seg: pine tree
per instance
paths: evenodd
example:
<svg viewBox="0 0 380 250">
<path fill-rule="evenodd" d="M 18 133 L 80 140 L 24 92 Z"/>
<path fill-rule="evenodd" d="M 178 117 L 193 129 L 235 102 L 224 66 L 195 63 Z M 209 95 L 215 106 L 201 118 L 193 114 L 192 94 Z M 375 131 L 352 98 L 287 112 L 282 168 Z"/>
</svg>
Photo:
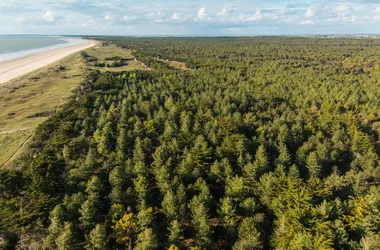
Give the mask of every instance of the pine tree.
<svg viewBox="0 0 380 250">
<path fill-rule="evenodd" d="M 247 188 L 244 182 L 244 178 L 243 177 L 235 176 L 236 177 L 228 178 L 226 182 L 225 193 L 226 197 L 228 197 L 232 198 L 237 201 L 242 201 L 245 196 L 246 196 L 247 192 Z"/>
<path fill-rule="evenodd" d="M 122 125 L 121 124 L 118 128 L 117 147 L 117 157 L 119 164 L 120 164 L 124 163 L 128 154 L 128 148 L 129 144 L 128 139 L 128 130 Z"/>
<path fill-rule="evenodd" d="M 157 185 L 160 190 L 162 194 L 164 194 L 170 190 L 172 182 L 171 176 L 171 172 L 172 158 L 169 158 L 166 163 L 159 166 L 156 165 L 159 164 L 156 160 L 155 163 L 155 165 L 157 168 L 154 173 L 155 174 L 155 178 L 157 181 Z"/>
<path fill-rule="evenodd" d="M 219 182 L 225 181 L 227 178 L 232 177 L 233 171 L 231 166 L 227 158 L 223 158 L 223 159 L 221 162 L 217 161 L 214 162 L 210 169 L 210 174 L 212 178 Z"/>
<path fill-rule="evenodd" d="M 308 156 L 306 162 L 306 166 L 309 172 L 309 176 L 312 177 L 319 177 L 321 169 L 321 166 L 319 165 L 318 158 L 316 152 L 311 152 Z"/>
<path fill-rule="evenodd" d="M 163 212 L 168 220 L 170 221 L 174 220 L 178 218 L 178 210 L 177 212 L 178 206 L 179 205 L 176 196 L 171 189 L 165 195 L 162 202 L 162 208 Z"/>
<path fill-rule="evenodd" d="M 107 122 L 103 128 L 101 130 L 97 130 L 94 135 L 94 140 L 98 143 L 98 147 L 97 147 L 99 154 L 105 155 L 109 155 L 114 149 L 116 145 L 114 132 L 113 130 L 113 126 L 112 122 Z"/>
<path fill-rule="evenodd" d="M 181 131 L 186 134 L 190 134 L 192 130 L 191 127 L 191 118 L 189 114 L 185 112 L 181 112 L 181 123 L 180 121 L 181 127 Z"/>
<path fill-rule="evenodd" d="M 134 187 L 138 197 L 140 204 L 145 204 L 149 196 L 149 190 L 150 192 L 149 184 L 147 178 L 143 175 L 139 174 L 134 180 Z"/>
<path fill-rule="evenodd" d="M 264 173 L 268 172 L 270 169 L 270 168 L 267 156 L 266 150 L 264 145 L 260 145 L 258 148 L 258 150 L 256 151 L 254 163 L 253 162 L 254 167 L 259 175 L 261 175 Z"/>
<path fill-rule="evenodd" d="M 106 233 L 106 229 L 104 225 L 98 224 L 97 224 L 93 230 L 90 233 L 88 237 L 88 242 L 86 246 L 86 249 L 97 250 L 101 250 L 106 249 L 106 247 L 108 242 L 108 238 Z"/>
<path fill-rule="evenodd" d="M 370 232 L 363 237 L 360 242 L 361 249 L 366 250 L 380 249 L 380 235 L 372 232 Z"/>
<path fill-rule="evenodd" d="M 278 165 L 282 165 L 286 166 L 290 163 L 291 159 L 289 152 L 286 145 L 284 143 L 280 143 L 278 147 L 279 155 L 275 162 Z"/>
<path fill-rule="evenodd" d="M 46 240 L 46 243 L 49 247 L 54 248 L 55 240 L 60 234 L 64 227 L 64 222 L 66 218 L 66 214 L 63 206 L 61 205 L 56 205 L 50 214 L 50 218 L 51 224 L 49 225 L 48 232 L 49 233 Z"/>
<path fill-rule="evenodd" d="M 91 231 L 95 226 L 97 221 L 97 217 L 99 216 L 99 201 L 97 196 L 90 196 L 83 204 L 80 209 L 79 211 L 81 216 L 80 216 L 79 220 L 81 223 L 81 227 L 87 232 Z"/>
<path fill-rule="evenodd" d="M 135 234 L 137 231 L 137 226 L 136 219 L 133 213 L 128 213 L 130 214 L 124 214 L 124 215 L 121 219 L 117 221 L 113 227 L 112 227 L 114 231 L 113 233 L 115 238 L 116 238 L 117 243 L 122 244 L 126 244 L 129 250 L 132 250 L 132 245 L 135 238 Z"/>
<path fill-rule="evenodd" d="M 158 248 L 158 244 L 156 236 L 151 228 L 148 228 L 138 235 L 138 237 L 135 248 L 133 249 L 138 250 L 154 250 Z"/>
<path fill-rule="evenodd" d="M 117 166 L 112 170 L 111 171 L 109 175 L 109 181 L 112 187 L 118 187 L 122 188 L 125 186 L 126 182 L 126 175 L 123 168 L 121 166 Z"/>
<path fill-rule="evenodd" d="M 209 205 L 212 199 L 212 198 L 209 187 L 208 186 L 205 180 L 201 178 L 200 178 L 196 181 L 195 186 L 195 188 L 196 186 L 199 192 L 198 198 L 207 206 Z"/>
<path fill-rule="evenodd" d="M 89 169 L 94 169 L 97 165 L 97 158 L 96 149 L 95 149 L 92 147 L 90 147 L 88 152 L 86 156 L 85 162 L 85 166 Z"/>
<path fill-rule="evenodd" d="M 140 231 L 144 230 L 144 229 L 152 226 L 152 222 L 154 218 L 153 213 L 153 208 L 151 207 L 145 208 L 141 206 L 137 215 L 137 225 Z"/>
<path fill-rule="evenodd" d="M 174 220 L 170 223 L 169 227 L 168 231 L 169 231 L 168 239 L 170 244 L 173 244 L 177 246 L 181 246 L 184 239 L 183 225 L 180 224 L 178 220 Z"/>
<path fill-rule="evenodd" d="M 85 192 L 90 196 L 99 196 L 102 194 L 103 190 L 103 184 L 101 180 L 98 176 L 95 175 L 91 177 L 91 178 L 87 183 Z"/>
<path fill-rule="evenodd" d="M 185 187 L 182 183 L 178 186 L 176 194 L 177 198 L 178 205 L 177 210 L 178 208 L 178 216 L 181 220 L 182 217 L 183 221 L 186 217 L 186 210 L 187 204 L 186 189 Z"/>
<path fill-rule="evenodd" d="M 248 218 L 243 219 L 239 226 L 238 233 L 238 240 L 233 247 L 234 250 L 256 250 L 261 249 L 263 248 L 262 243 L 260 239 L 260 234 L 257 230 L 256 228 L 256 224 L 254 218 L 252 218 L 248 217 Z"/>
<path fill-rule="evenodd" d="M 231 197 L 226 197 L 221 200 L 221 203 L 219 211 L 219 215 L 222 219 L 225 227 L 227 231 L 230 235 L 233 235 L 237 221 L 236 216 L 236 212 L 235 205 Z"/>
<path fill-rule="evenodd" d="M 203 169 L 209 165 L 210 165 L 212 157 L 211 156 L 211 150 L 208 146 L 208 144 L 204 137 L 202 136 L 198 136 L 194 143 L 194 145 L 191 151 L 194 155 L 195 157 L 195 166 L 197 166 L 199 168 L 203 168 Z"/>
<path fill-rule="evenodd" d="M 211 242 L 210 235 L 211 237 L 211 229 L 208 220 L 208 208 L 206 207 L 204 199 L 203 198 L 199 196 L 194 196 L 189 205 L 190 211 L 191 209 L 192 218 L 192 222 L 196 231 L 196 240 L 197 246 L 202 247 L 200 248 L 205 248 L 209 246 Z"/>
<path fill-rule="evenodd" d="M 135 163 L 140 162 L 145 162 L 145 157 L 146 157 L 143 145 L 141 138 L 137 137 L 135 141 L 135 144 L 133 152 L 133 160 Z"/>
<path fill-rule="evenodd" d="M 121 187 L 120 187 L 116 186 L 118 187 L 113 187 L 109 195 L 110 200 L 112 204 L 116 204 L 125 203 L 126 199 L 126 195 L 125 190 Z"/>
<path fill-rule="evenodd" d="M 239 204 L 239 206 L 242 211 L 242 215 L 247 216 L 247 217 L 252 216 L 256 213 L 259 206 L 254 197 L 248 197 Z"/>
<path fill-rule="evenodd" d="M 165 123 L 164 134 L 163 132 L 162 138 L 165 140 L 169 140 L 174 136 L 176 132 L 174 127 L 173 124 L 172 124 L 167 120 Z"/>
<path fill-rule="evenodd" d="M 135 174 L 145 174 L 149 172 L 148 168 L 147 168 L 145 160 L 146 156 L 143 143 L 141 139 L 140 138 L 136 138 L 135 145 L 133 153 L 134 171 Z"/>
<path fill-rule="evenodd" d="M 76 240 L 76 236 L 74 230 L 73 224 L 70 221 L 69 223 L 65 223 L 64 227 L 60 235 L 55 240 L 57 247 L 58 250 L 77 249 L 78 249 L 77 241 Z"/>
</svg>

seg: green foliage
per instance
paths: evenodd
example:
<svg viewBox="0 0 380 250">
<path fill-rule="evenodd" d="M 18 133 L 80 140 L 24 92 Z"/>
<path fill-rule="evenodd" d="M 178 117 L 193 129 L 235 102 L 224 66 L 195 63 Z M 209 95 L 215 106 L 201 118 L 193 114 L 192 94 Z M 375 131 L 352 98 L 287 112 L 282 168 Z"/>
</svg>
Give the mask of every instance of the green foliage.
<svg viewBox="0 0 380 250">
<path fill-rule="evenodd" d="M 379 166 L 380 108 L 379 40 L 359 39 L 255 37 L 225 38 L 106 38 L 114 44 L 132 49 L 135 57 L 154 71 L 106 72 L 90 71 L 86 80 L 61 111 L 41 125 L 35 133 L 29 152 L 19 161 L 17 170 L 0 170 L 0 232 L 8 237 L 10 244 L 22 249 L 25 245 L 25 234 L 31 242 L 42 242 L 47 249 L 181 249 L 378 249 L 380 222 L 380 170 Z M 163 58 L 185 63 L 191 70 L 174 69 L 156 58 Z"/>
<path fill-rule="evenodd" d="M 61 250 L 72 249 L 79 249 L 76 240 L 77 242 L 77 236 L 75 235 L 74 226 L 71 224 L 73 223 L 65 223 L 64 227 L 60 235 L 56 238 L 55 242 L 57 246 L 57 249 Z"/>
<path fill-rule="evenodd" d="M 262 243 L 260 240 L 260 234 L 257 230 L 256 227 L 256 223 L 254 219 L 250 217 L 247 217 L 241 222 L 239 227 L 238 234 L 239 239 L 238 240 L 233 247 L 234 250 L 250 250 L 248 249 L 254 250 L 261 249 L 263 248 Z"/>
<path fill-rule="evenodd" d="M 190 203 L 190 207 L 192 215 L 192 221 L 196 234 L 195 241 L 196 239 L 196 244 L 200 247 L 204 248 L 210 245 L 210 241 L 211 228 L 208 221 L 209 218 L 208 215 L 208 209 L 205 204 L 206 203 L 202 202 L 201 197 L 197 196 L 192 199 Z"/>
<path fill-rule="evenodd" d="M 232 199 L 232 198 L 227 197 L 227 198 L 222 199 L 219 213 L 227 230 L 228 233 L 229 231 L 231 235 L 232 233 L 233 235 L 235 227 L 237 223 L 236 214 L 236 210 L 234 202 Z"/>
<path fill-rule="evenodd" d="M 150 228 L 148 228 L 138 235 L 138 237 L 135 248 L 133 249 L 140 250 L 153 250 L 157 249 L 158 245 L 156 237 L 152 229 Z"/>
<path fill-rule="evenodd" d="M 132 241 L 134 240 L 136 231 L 137 231 L 137 226 L 136 219 L 133 213 L 129 213 L 131 214 L 124 214 L 122 218 L 120 220 L 116 221 L 115 225 L 113 226 L 112 227 L 114 231 L 114 236 L 116 239 L 117 243 L 122 244 L 127 244 L 130 248 L 132 245 Z"/>
<path fill-rule="evenodd" d="M 181 245 L 183 240 L 184 240 L 184 234 L 182 226 L 177 220 L 173 220 L 170 224 L 169 231 L 168 239 L 169 243 L 174 244 L 179 246 Z"/>
<path fill-rule="evenodd" d="M 104 225 L 97 224 L 94 229 L 90 232 L 88 239 L 88 244 L 86 245 L 86 249 L 97 250 L 101 250 L 106 248 L 108 241 L 107 235 L 106 233 L 106 229 Z"/>
</svg>

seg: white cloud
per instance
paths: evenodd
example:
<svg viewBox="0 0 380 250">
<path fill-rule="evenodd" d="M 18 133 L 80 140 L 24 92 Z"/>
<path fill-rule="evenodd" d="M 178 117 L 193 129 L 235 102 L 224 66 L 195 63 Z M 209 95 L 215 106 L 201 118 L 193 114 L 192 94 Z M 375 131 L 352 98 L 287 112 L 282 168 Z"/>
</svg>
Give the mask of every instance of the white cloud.
<svg viewBox="0 0 380 250">
<path fill-rule="evenodd" d="M 314 24 L 314 21 L 310 20 L 302 20 L 304 21 L 300 21 L 299 24 L 302 25 L 310 25 Z"/>
<path fill-rule="evenodd" d="M 371 20 L 365 17 L 353 16 L 337 16 L 339 17 L 330 18 L 327 20 L 328 22 L 339 23 L 347 23 L 364 24 L 369 22 Z M 374 19 L 373 19 L 373 20 L 377 21 Z"/>
<path fill-rule="evenodd" d="M 263 17 L 262 13 L 260 9 L 256 9 L 256 11 L 254 15 L 249 16 L 245 18 L 245 21 L 259 21 L 263 19 Z"/>
<path fill-rule="evenodd" d="M 197 18 L 202 20 L 203 19 L 207 19 L 207 17 L 208 17 L 206 8 L 200 8 L 197 15 Z"/>
<path fill-rule="evenodd" d="M 137 18 L 137 16 L 136 15 L 130 16 L 124 15 L 126 16 L 121 17 L 120 20 L 125 21 L 130 21 L 138 19 Z"/>
<path fill-rule="evenodd" d="M 115 18 L 111 15 L 106 15 L 105 17 L 104 15 L 104 20 L 109 21 L 113 20 Z"/>
<path fill-rule="evenodd" d="M 341 18 L 330 18 L 326 21 L 329 22 L 337 22 L 341 20 Z"/>
<path fill-rule="evenodd" d="M 348 4 L 343 4 L 345 5 L 340 5 L 335 8 L 335 10 L 339 13 L 343 13 L 350 12 L 351 8 Z"/>
<path fill-rule="evenodd" d="M 87 20 L 78 24 L 80 25 L 78 26 L 83 27 L 89 27 L 91 28 L 96 27 L 96 22 L 94 20 L 90 19 L 88 20 Z"/>
<path fill-rule="evenodd" d="M 175 20 L 181 19 L 180 18 L 180 16 L 176 13 L 174 13 L 171 17 L 170 19 Z"/>
<path fill-rule="evenodd" d="M 279 34 L 292 32 L 297 33 L 307 31 L 320 33 L 359 32 L 377 32 L 380 21 L 380 5 L 376 4 L 379 0 L 348 0 L 310 1 L 306 4 L 296 2 L 306 2 L 303 0 L 290 2 L 272 1 L 256 0 L 258 1 L 240 0 L 235 1 L 221 0 L 216 5 L 214 1 L 194 1 L 184 4 L 185 1 L 171 1 L 166 4 L 162 4 L 163 1 L 153 1 L 149 4 L 144 1 L 139 1 L 132 5 L 128 4 L 128 1 L 112 0 L 107 1 L 93 0 L 60 0 L 56 1 L 46 0 L 36 0 L 31 7 L 25 4 L 26 0 L 0 0 L 0 14 L 1 24 L 0 33 L 21 33 L 28 29 L 32 32 L 49 34 L 53 33 L 116 34 L 178 34 L 181 29 L 182 34 L 191 34 L 195 32 L 205 34 L 211 34 L 238 28 L 246 34 L 267 33 Z M 128 26 L 133 32 L 131 33 L 125 32 Z M 13 28 L 5 28 L 6 25 Z M 357 24 L 366 24 L 361 26 Z M 85 29 L 80 27 L 89 27 Z"/>
<path fill-rule="evenodd" d="M 281 15 L 292 15 L 297 14 L 297 11 L 292 9 L 282 9 L 277 12 Z"/>
<path fill-rule="evenodd" d="M 305 14 L 306 17 L 311 17 L 315 16 L 316 12 L 314 9 L 309 9 L 311 8 L 307 9 L 307 10 Z"/>
<path fill-rule="evenodd" d="M 216 15 L 218 17 L 222 17 L 229 16 L 234 13 L 236 12 L 232 9 L 231 9 L 224 8 L 220 10 Z"/>
<path fill-rule="evenodd" d="M 151 17 L 161 17 L 166 15 L 159 10 L 157 12 L 153 12 L 146 14 L 146 16 Z"/>
<path fill-rule="evenodd" d="M 228 13 L 226 8 L 224 8 L 216 15 L 219 16 L 224 16 Z"/>
<path fill-rule="evenodd" d="M 235 27 L 231 28 L 223 29 L 220 30 L 226 30 L 230 32 L 237 32 L 241 30 L 241 28 Z"/>
<path fill-rule="evenodd" d="M 317 4 L 307 9 L 303 16 L 314 19 L 320 19 L 328 16 L 331 15 L 332 12 L 334 12 L 334 7 L 337 7 L 335 6 L 330 6 L 323 4 Z"/>
<path fill-rule="evenodd" d="M 15 21 L 21 23 L 25 22 L 27 20 L 24 18 L 16 18 Z"/>
<path fill-rule="evenodd" d="M 43 20 L 47 22 L 54 22 L 56 19 L 55 13 L 50 11 L 47 11 L 42 17 Z"/>
<path fill-rule="evenodd" d="M 338 5 L 335 9 L 337 15 L 343 17 L 348 17 L 351 13 L 351 6 L 347 4 L 343 4 L 345 5 Z"/>
</svg>

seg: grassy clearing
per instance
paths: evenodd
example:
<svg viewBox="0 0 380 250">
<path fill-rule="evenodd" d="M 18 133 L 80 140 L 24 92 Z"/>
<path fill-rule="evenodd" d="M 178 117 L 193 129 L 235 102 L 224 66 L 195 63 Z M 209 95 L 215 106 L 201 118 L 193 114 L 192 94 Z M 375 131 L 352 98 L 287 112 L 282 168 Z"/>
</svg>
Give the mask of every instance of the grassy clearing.
<svg viewBox="0 0 380 250">
<path fill-rule="evenodd" d="M 183 62 L 173 61 L 165 60 L 157 58 L 155 58 L 155 60 L 168 64 L 169 67 L 179 70 L 185 70 L 183 71 L 191 70 L 190 68 L 186 67 L 185 63 Z"/>
<path fill-rule="evenodd" d="M 121 71 L 144 70 L 140 62 L 136 61 L 132 55 L 132 51 L 128 49 L 124 49 L 117 47 L 113 45 L 101 46 L 103 45 L 99 45 L 86 51 L 90 58 L 95 58 L 97 62 L 103 62 L 107 63 L 106 58 L 119 57 L 123 58 L 127 65 L 119 67 L 100 67 L 94 66 L 94 63 L 90 62 L 88 63 L 88 67 L 93 70 L 108 71 L 117 72 Z"/>
<path fill-rule="evenodd" d="M 10 134 L 4 134 L 0 135 L 0 151 L 1 153 L 0 158 L 2 162 L 1 164 L 5 164 L 6 167 L 12 160 L 18 156 L 19 148 L 23 147 L 23 142 L 26 142 L 30 137 L 32 133 L 29 131 L 23 131 L 18 133 Z"/>
<path fill-rule="evenodd" d="M 50 65 L 30 73 L 4 84 L 0 85 L 0 166 L 7 167 L 11 166 L 11 162 L 20 155 L 25 147 L 25 143 L 33 134 L 36 127 L 57 111 L 67 100 L 70 96 L 75 88 L 83 81 L 87 70 L 92 69 L 107 70 L 87 64 L 79 52 Z M 112 71 L 121 71 L 128 70 L 143 69 L 141 65 L 135 62 L 130 50 L 118 48 L 112 45 L 108 46 L 99 46 L 101 45 L 84 50 L 89 55 L 103 60 L 107 57 L 120 56 L 128 58 L 128 65 L 116 68 L 111 68 Z"/>
</svg>

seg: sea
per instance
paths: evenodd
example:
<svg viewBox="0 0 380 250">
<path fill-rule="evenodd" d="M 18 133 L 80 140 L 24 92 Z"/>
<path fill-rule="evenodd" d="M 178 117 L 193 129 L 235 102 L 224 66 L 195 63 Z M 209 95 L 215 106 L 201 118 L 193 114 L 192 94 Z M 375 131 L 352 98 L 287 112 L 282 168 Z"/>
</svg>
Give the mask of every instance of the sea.
<svg viewBox="0 0 380 250">
<path fill-rule="evenodd" d="M 73 38 L 54 36 L 33 36 L 11 35 L 0 35 L 0 62 L 2 62 L 19 58 L 38 52 L 75 45 L 83 44 L 83 40 L 77 38 Z"/>
</svg>

